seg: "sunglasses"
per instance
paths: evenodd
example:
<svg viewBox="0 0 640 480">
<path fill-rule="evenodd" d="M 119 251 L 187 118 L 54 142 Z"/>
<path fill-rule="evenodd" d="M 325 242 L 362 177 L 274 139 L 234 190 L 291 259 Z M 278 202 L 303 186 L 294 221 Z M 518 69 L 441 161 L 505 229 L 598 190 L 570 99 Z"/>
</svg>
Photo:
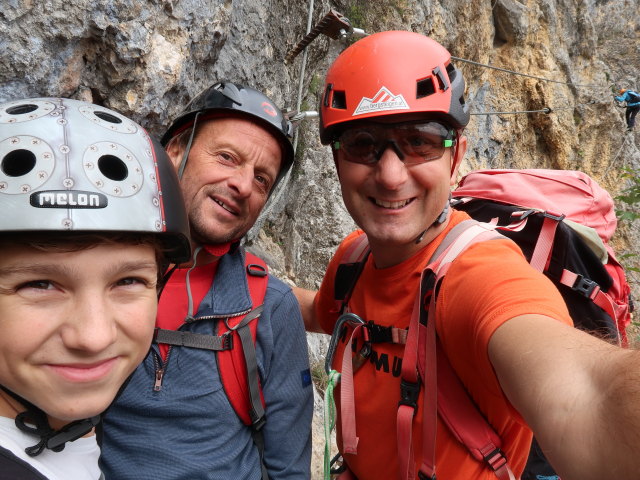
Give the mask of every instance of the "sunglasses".
<svg viewBox="0 0 640 480">
<path fill-rule="evenodd" d="M 348 162 L 371 165 L 378 162 L 387 148 L 391 147 L 406 165 L 412 165 L 419 164 L 440 158 L 444 153 L 445 149 L 451 147 L 455 144 L 455 131 L 437 122 L 432 121 L 420 123 L 412 122 L 384 125 L 380 124 L 371 124 L 348 129 L 342 132 L 332 144 L 333 149 L 343 151 L 343 158 Z"/>
</svg>

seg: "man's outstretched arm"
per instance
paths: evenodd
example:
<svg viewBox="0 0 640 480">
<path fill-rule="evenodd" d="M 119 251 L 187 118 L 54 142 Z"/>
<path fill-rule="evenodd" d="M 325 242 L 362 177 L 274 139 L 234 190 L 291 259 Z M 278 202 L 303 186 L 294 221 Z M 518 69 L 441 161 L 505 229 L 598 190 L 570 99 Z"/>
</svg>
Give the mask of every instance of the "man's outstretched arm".
<svg viewBox="0 0 640 480">
<path fill-rule="evenodd" d="M 315 301 L 316 291 L 309 290 L 298 287 L 291 287 L 298 301 L 304 322 L 306 332 L 326 333 L 321 327 L 317 319 L 314 306 Z"/>
<path fill-rule="evenodd" d="M 599 480 L 606 478 L 637 480 L 640 470 L 640 458 L 637 453 L 640 449 L 640 352 L 621 349 L 548 317 L 537 315 L 523 315 L 510 320 L 497 329 L 489 342 L 489 355 L 501 385 L 508 398 L 530 425 L 545 453 L 563 480 Z"/>
</svg>

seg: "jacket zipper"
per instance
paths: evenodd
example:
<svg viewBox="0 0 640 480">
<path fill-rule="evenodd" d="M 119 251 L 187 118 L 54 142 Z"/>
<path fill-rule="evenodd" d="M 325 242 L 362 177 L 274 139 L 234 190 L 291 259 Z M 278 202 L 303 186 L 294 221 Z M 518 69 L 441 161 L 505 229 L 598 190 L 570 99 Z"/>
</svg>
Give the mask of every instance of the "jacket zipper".
<svg viewBox="0 0 640 480">
<path fill-rule="evenodd" d="M 172 346 L 169 346 L 166 358 L 163 363 L 160 354 L 153 350 L 154 359 L 155 375 L 153 390 L 155 392 L 159 392 L 162 388 L 162 384 L 164 377 L 165 371 L 168 364 L 170 353 L 171 355 Z"/>
</svg>

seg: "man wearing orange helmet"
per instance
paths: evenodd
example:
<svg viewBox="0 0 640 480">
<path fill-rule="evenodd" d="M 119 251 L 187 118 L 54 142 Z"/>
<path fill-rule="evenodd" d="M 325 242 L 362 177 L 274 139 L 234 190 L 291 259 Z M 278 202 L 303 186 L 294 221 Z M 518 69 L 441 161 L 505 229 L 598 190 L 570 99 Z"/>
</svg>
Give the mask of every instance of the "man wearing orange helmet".
<svg viewBox="0 0 640 480">
<path fill-rule="evenodd" d="M 469 218 L 465 213 L 448 210 L 449 194 L 468 144 L 462 133 L 470 118 L 461 72 L 453 66 L 449 52 L 434 40 L 416 33 L 393 31 L 370 35 L 347 48 L 328 70 L 321 105 L 320 139 L 331 146 L 345 205 L 360 229 L 343 240 L 329 266 L 319 292 L 313 293 L 297 289 L 308 331 L 333 332 L 345 305 L 349 318 L 343 315 L 334 333 L 333 368 L 342 372 L 341 390 L 352 389 L 351 397 L 342 393 L 338 413 L 338 445 L 348 469 L 341 478 L 365 480 L 435 478 L 441 480 L 515 478 L 523 471 L 531 441 L 531 428 L 563 479 L 637 478 L 638 467 L 634 451 L 639 445 L 640 408 L 635 396 L 640 375 L 630 362 L 640 363 L 639 355 L 613 347 L 573 328 L 561 295 L 547 278 L 530 267 L 517 246 L 504 238 L 475 243 L 455 259 L 438 291 L 434 322 L 440 348 L 476 405 L 501 439 L 502 448 L 481 453 L 478 461 L 433 410 L 425 410 L 434 403 L 423 403 L 422 377 L 414 383 L 404 381 L 411 331 L 407 333 L 423 271 L 449 231 Z M 350 267 L 341 262 L 366 233 L 370 252 L 345 303 L 337 305 L 337 270 Z M 428 463 L 423 445 L 434 439 L 421 429 L 428 422 L 434 422 L 435 462 Z M 342 363 L 343 353 L 354 351 L 352 382 L 344 382 L 351 362 Z M 401 425 L 407 405 L 412 406 L 408 440 Z M 511 471 L 501 463 L 507 458 Z"/>
<path fill-rule="evenodd" d="M 627 130 L 630 131 L 632 130 L 635 124 L 635 118 L 640 110 L 640 94 L 632 90 L 625 89 L 621 89 L 619 92 L 620 95 L 614 97 L 616 101 L 621 102 L 626 102 L 625 118 L 627 126 Z"/>
</svg>

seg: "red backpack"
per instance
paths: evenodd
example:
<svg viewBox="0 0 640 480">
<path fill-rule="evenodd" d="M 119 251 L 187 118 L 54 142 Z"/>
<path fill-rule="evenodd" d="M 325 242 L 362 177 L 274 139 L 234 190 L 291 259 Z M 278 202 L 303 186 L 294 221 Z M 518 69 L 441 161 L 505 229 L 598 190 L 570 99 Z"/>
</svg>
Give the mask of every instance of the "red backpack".
<svg viewBox="0 0 640 480">
<path fill-rule="evenodd" d="M 613 201 L 610 195 L 584 172 L 563 170 L 526 169 L 522 170 L 482 170 L 473 172 L 462 178 L 453 194 L 452 205 L 480 221 L 492 221 L 506 227 L 499 230 L 518 244 L 531 264 L 554 282 L 564 299 L 576 327 L 594 335 L 627 347 L 628 343 L 626 328 L 630 324 L 633 305 L 625 273 L 609 243 L 617 224 Z M 534 439 L 522 480 L 535 480 L 539 478 L 557 478 L 556 474 Z"/>
<path fill-rule="evenodd" d="M 516 242 L 532 265 L 551 279 L 559 289 L 568 307 L 576 327 L 623 345 L 628 346 L 626 328 L 630 324 L 632 305 L 629 288 L 624 270 L 618 262 L 609 243 L 617 224 L 613 201 L 610 195 L 587 175 L 579 171 L 536 169 L 519 170 L 482 170 L 473 172 L 462 178 L 453 194 L 453 204 L 456 209 L 465 211 L 475 220 L 497 222 L 502 233 Z"/>
</svg>

